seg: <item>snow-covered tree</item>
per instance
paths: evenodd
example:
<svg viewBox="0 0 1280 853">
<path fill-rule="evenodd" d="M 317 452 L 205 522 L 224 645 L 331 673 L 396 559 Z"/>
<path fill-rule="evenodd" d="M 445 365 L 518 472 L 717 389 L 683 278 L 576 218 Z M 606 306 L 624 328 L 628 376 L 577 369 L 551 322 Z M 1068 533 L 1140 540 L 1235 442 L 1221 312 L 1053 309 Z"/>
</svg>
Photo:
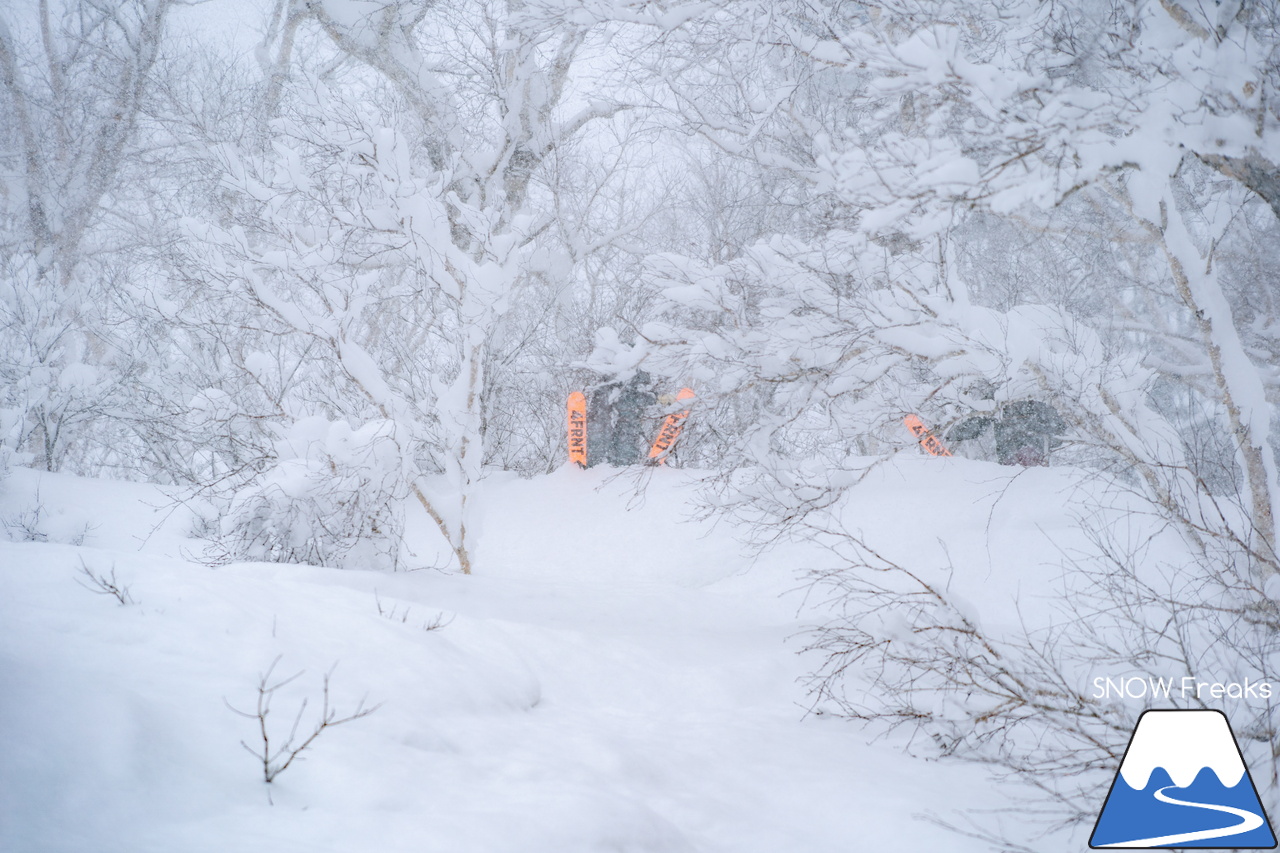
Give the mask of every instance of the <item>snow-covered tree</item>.
<svg viewBox="0 0 1280 853">
<path fill-rule="evenodd" d="M 979 209 L 1008 214 L 1028 204 L 1049 209 L 1074 193 L 1105 193 L 1115 199 L 1156 249 L 1188 325 L 1172 331 L 1196 340 L 1196 355 L 1182 347 L 1181 375 L 1212 375 L 1201 387 L 1219 405 L 1243 475 L 1250 530 L 1244 536 L 1260 565 L 1274 572 L 1276 478 L 1265 367 L 1250 358 L 1214 255 L 1243 205 L 1246 188 L 1275 208 L 1268 180 L 1280 122 L 1272 97 L 1277 79 L 1275 13 L 1267 4 L 1225 4 L 1210 12 L 1172 4 L 1055 5 L 1010 3 L 979 9 L 924 3 L 880 26 L 803 45 L 874 78 L 874 91 L 928 115 L 924 133 L 884 126 L 855 148 L 828 151 L 826 172 L 842 197 L 861 211 L 861 225 L 878 232 L 897 229 L 916 237 L 938 232 L 960 212 Z M 1195 173 L 1198 160 L 1231 177 L 1238 191 Z M 1149 457 L 1140 470 L 1158 467 L 1167 460 Z"/>
<path fill-rule="evenodd" d="M 859 665 L 884 677 L 870 693 L 894 698 L 861 714 L 909 720 L 943 740 L 948 751 L 1013 770 L 1046 791 L 1068 819 L 1083 817 L 1083 797 L 1045 780 L 1110 759 L 1102 729 L 1122 730 L 1133 721 L 1090 714 L 1064 686 L 1087 655 L 1144 670 L 1151 651 L 1189 671 L 1267 671 L 1276 649 L 1274 610 L 1276 476 L 1269 301 L 1247 298 L 1257 280 L 1231 280 L 1265 256 L 1243 239 L 1261 229 L 1273 235 L 1278 65 L 1274 4 L 1222 4 L 1210 10 L 1170 3 L 1015 3 L 902 2 L 870 9 L 840 4 L 755 6 L 688 30 L 688 39 L 717 59 L 702 69 L 725 85 L 712 91 L 685 82 L 674 91 L 682 114 L 722 151 L 789 175 L 802 186 L 807 203 L 788 229 L 718 263 L 671 253 L 653 259 L 653 272 L 667 284 L 667 317 L 643 330 L 647 343 L 621 360 L 670 365 L 693 376 L 707 395 L 756 395 L 760 415 L 740 444 L 746 472 L 726 477 L 714 505 L 737 508 L 769 534 L 801 527 L 806 535 L 844 537 L 850 573 L 825 578 L 850 611 L 817 645 L 833 655 L 817 689 L 825 692 Z M 1175 566 L 1152 566 L 1099 531 L 1097 552 L 1074 568 L 1077 626 L 1048 635 L 1002 636 L 985 633 L 943 592 L 912 585 L 913 569 L 867 549 L 826 514 L 883 451 L 915 444 L 899 419 L 914 411 L 936 426 L 1022 397 L 1051 402 L 1067 421 L 1080 460 L 1109 470 L 1113 492 L 1091 492 L 1085 514 L 1123 493 L 1180 535 L 1186 558 Z M 1109 257 L 1115 266 L 1090 283 L 1093 316 L 1088 323 L 1057 306 L 988 302 L 966 274 L 982 268 L 965 242 L 992 220 L 1041 241 L 1067 233 L 1124 246 Z M 861 617 L 894 606 L 913 614 L 914 646 L 894 646 Z M 1026 761 L 1022 728 L 1041 726 L 1072 746 L 1051 760 Z M 1196 452 L 1209 435 L 1226 443 L 1230 461 L 1211 476 Z M 1248 726 L 1262 740 L 1275 726 L 1261 713 Z M 986 259 L 989 269 L 1018 263 L 1006 257 Z"/>
<path fill-rule="evenodd" d="M 83 457 L 90 433 L 108 420 L 119 421 L 136 367 L 121 328 L 133 314 L 134 301 L 126 288 L 119 227 L 112 238 L 103 235 L 104 217 L 113 210 L 127 218 L 135 200 L 120 188 L 119 177 L 135 153 L 140 115 L 162 45 L 171 0 L 86 0 L 62 3 L 41 0 L 29 14 L 18 15 L 16 8 L 0 14 L 0 241 L 0 370 L 5 416 L 16 432 L 11 443 L 38 467 L 57 471 L 75 446 Z"/>
<path fill-rule="evenodd" d="M 553 167 L 584 129 L 615 114 L 620 106 L 581 89 L 574 70 L 589 60 L 603 75 L 601 24 L 514 3 L 466 3 L 448 7 L 409 2 L 332 3 L 289 6 L 297 27 L 330 66 L 318 71 L 316 61 L 297 66 L 266 145 L 224 146 L 217 152 L 237 209 L 222 221 L 206 218 L 190 227 L 192 276 L 247 299 L 272 330 L 310 347 L 330 385 L 320 405 L 330 418 L 385 422 L 405 461 L 403 487 L 435 521 L 462 571 L 471 571 L 474 548 L 473 500 L 491 445 L 495 359 L 511 341 L 512 317 L 536 309 L 521 302 L 531 296 L 553 306 L 573 283 L 574 266 L 636 228 L 635 223 L 601 233 L 565 217 L 549 185 L 557 175 Z M 277 67 L 267 86 L 282 85 Z"/>
</svg>

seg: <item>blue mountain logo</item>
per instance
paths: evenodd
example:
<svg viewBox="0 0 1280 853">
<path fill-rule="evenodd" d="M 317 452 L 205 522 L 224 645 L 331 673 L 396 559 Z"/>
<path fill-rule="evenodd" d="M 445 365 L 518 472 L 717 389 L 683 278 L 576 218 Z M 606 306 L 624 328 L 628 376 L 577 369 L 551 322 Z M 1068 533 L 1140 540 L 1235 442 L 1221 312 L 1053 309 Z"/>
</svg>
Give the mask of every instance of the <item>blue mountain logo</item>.
<svg viewBox="0 0 1280 853">
<path fill-rule="evenodd" d="M 1225 714 L 1217 710 L 1148 710 L 1141 715 L 1089 842 L 1092 849 L 1131 848 L 1274 849 L 1278 844 Z"/>
</svg>

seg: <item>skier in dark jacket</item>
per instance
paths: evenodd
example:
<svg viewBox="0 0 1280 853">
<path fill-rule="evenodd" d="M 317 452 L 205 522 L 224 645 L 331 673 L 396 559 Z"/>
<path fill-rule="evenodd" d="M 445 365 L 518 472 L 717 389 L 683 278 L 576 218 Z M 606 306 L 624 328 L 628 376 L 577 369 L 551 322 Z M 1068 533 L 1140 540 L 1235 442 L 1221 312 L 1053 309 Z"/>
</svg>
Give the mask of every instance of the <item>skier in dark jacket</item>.
<svg viewBox="0 0 1280 853">
<path fill-rule="evenodd" d="M 592 449 L 590 465 L 605 461 L 616 467 L 638 464 L 644 460 L 646 428 L 646 418 L 649 408 L 657 402 L 650 375 L 643 371 L 638 371 L 626 382 L 612 381 L 601 384 L 592 391 L 588 409 L 588 442 Z M 597 453 L 594 448 L 603 448 L 603 454 Z"/>
<path fill-rule="evenodd" d="M 994 433 L 997 462 L 1003 465 L 1042 466 L 1048 464 L 1049 452 L 1061 444 L 1061 435 L 1066 432 L 1067 425 L 1052 406 L 1037 400 L 1021 400 L 1001 404 L 994 414 L 973 416 L 958 423 L 947 432 L 947 438 L 952 441 L 970 440 L 981 437 L 990 429 Z"/>
</svg>

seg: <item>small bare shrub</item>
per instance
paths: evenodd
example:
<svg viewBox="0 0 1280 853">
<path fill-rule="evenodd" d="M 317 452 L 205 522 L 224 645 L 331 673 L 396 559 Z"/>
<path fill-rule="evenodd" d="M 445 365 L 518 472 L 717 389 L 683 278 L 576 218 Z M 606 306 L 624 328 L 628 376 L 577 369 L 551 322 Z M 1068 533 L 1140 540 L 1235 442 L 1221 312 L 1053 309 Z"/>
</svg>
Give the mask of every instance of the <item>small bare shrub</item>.
<svg viewBox="0 0 1280 853">
<path fill-rule="evenodd" d="M 96 594 L 113 596 L 122 606 L 139 603 L 132 597 L 129 585 L 122 584 L 117 578 L 114 564 L 108 572 L 95 572 L 81 558 L 79 576 L 75 579 L 78 584 Z"/>
<path fill-rule="evenodd" d="M 379 615 L 391 621 L 403 624 L 408 624 L 412 609 L 406 605 L 402 612 L 397 605 L 393 604 L 385 608 L 375 590 L 375 602 Z M 421 623 L 422 630 L 429 632 L 443 628 L 452 623 L 455 616 L 446 617 L 445 611 L 440 611 L 432 618 Z"/>
<path fill-rule="evenodd" d="M 251 712 L 239 710 L 223 699 L 228 708 L 243 717 L 257 721 L 260 744 L 254 747 L 242 739 L 241 746 L 260 763 L 264 782 L 270 784 L 309 749 L 322 733 L 330 728 L 368 716 L 380 708 L 382 703 L 365 708 L 365 698 L 361 699 L 354 712 L 343 716 L 330 704 L 330 681 L 336 662 L 323 677 L 321 714 L 308 735 L 302 736 L 299 731 L 309 700 L 304 697 L 286 737 L 274 743 L 268 725 L 273 697 L 277 691 L 301 677 L 305 671 L 274 681 L 273 672 L 282 658 L 278 655 L 264 674 L 259 676 L 255 709 Z"/>
</svg>

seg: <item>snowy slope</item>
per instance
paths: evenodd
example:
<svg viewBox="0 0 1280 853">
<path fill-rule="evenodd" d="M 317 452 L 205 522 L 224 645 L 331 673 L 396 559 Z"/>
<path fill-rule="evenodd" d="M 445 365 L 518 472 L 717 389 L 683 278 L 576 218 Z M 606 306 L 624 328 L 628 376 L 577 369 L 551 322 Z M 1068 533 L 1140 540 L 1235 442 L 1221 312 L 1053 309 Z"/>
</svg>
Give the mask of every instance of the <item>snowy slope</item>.
<svg viewBox="0 0 1280 853">
<path fill-rule="evenodd" d="M 466 851 L 724 851 L 979 850 L 985 847 L 915 817 L 995 804 L 977 769 L 913 759 L 846 722 L 803 714 L 804 690 L 795 681 L 808 667 L 789 640 L 808 620 L 794 595 L 795 571 L 816 558 L 800 546 L 748 560 L 727 528 L 689 522 L 690 474 L 658 470 L 640 498 L 626 478 L 564 470 L 532 481 L 495 478 L 486 493 L 478 575 L 469 578 L 432 571 L 389 574 L 255 563 L 209 569 L 183 558 L 199 544 L 185 537 L 187 520 L 150 487 L 17 471 L 0 493 L 0 517 L 15 519 L 39 491 L 49 543 L 0 541 L 0 851 Z M 990 548 L 1020 548 L 1046 519 L 1039 507 L 996 536 L 969 534 L 999 468 L 964 461 L 925 468 L 908 459 L 875 485 L 876 530 L 891 537 L 901 509 L 932 484 L 957 494 L 951 557 L 990 563 Z M 282 738 L 305 696 L 302 729 L 314 723 L 323 673 L 333 666 L 332 698 L 339 713 L 352 712 L 362 697 L 383 705 L 373 716 L 324 732 L 309 753 L 268 788 L 240 740 L 256 747 L 257 725 L 227 708 L 253 709 L 257 679 L 279 657 L 276 675 L 304 674 L 277 694 L 269 731 Z M 100 573 L 112 569 L 138 602 L 127 606 L 76 585 L 81 562 Z M 437 630 L 423 630 L 441 615 L 450 622 Z"/>
</svg>

